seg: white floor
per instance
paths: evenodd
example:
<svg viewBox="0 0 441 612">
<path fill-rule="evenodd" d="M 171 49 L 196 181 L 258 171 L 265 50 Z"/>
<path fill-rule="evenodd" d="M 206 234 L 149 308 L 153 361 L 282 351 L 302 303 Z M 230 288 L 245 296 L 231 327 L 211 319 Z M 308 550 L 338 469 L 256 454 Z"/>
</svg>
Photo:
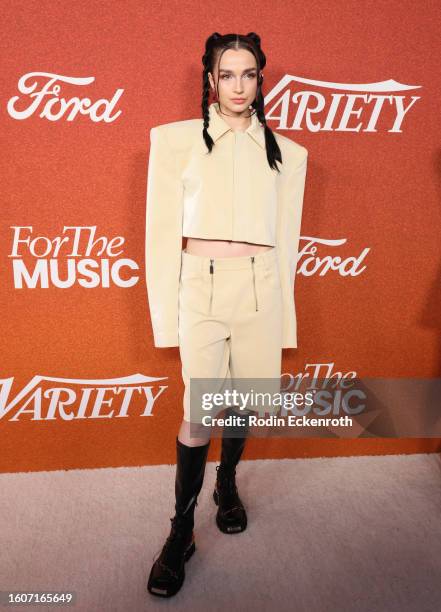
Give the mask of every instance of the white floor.
<svg viewBox="0 0 441 612">
<path fill-rule="evenodd" d="M 204 486 L 196 510 L 196 552 L 186 565 L 187 578 L 180 592 L 173 598 L 160 600 L 145 591 L 150 568 L 168 534 L 173 513 L 175 466 L 0 474 L 0 590 L 75 591 L 77 604 L 69 609 L 84 612 L 135 612 L 147 610 L 269 611 L 324 612 L 435 612 L 441 611 L 441 460 L 439 454 L 256 461 L 241 461 L 238 470 L 238 488 L 248 512 L 249 524 L 246 532 L 229 535 L 219 532 L 214 522 L 216 507 L 211 497 L 216 463 L 207 463 Z M 59 610 L 54 606 L 31 606 L 18 609 Z"/>
</svg>

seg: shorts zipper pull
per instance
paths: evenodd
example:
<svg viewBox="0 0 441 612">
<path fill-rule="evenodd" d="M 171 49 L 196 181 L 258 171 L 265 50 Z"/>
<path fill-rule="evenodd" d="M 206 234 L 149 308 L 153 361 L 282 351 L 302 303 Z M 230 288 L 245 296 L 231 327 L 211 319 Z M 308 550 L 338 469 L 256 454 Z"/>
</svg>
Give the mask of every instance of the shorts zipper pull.
<svg viewBox="0 0 441 612">
<path fill-rule="evenodd" d="M 214 259 L 210 259 L 210 267 L 211 283 L 210 298 L 210 302 L 209 311 L 211 315 L 212 309 L 213 287 L 214 271 L 214 264 L 213 266 Z"/>
<path fill-rule="evenodd" d="M 256 290 L 255 278 L 254 261 L 254 256 L 251 256 L 252 269 L 253 275 L 253 286 L 255 299 L 256 311 L 258 311 L 257 295 Z"/>
</svg>

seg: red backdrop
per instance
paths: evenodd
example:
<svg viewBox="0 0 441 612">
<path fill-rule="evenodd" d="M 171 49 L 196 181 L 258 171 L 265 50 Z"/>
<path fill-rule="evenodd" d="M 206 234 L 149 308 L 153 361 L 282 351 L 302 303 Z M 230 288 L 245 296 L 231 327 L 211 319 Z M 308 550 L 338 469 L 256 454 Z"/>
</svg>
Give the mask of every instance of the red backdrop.
<svg viewBox="0 0 441 612">
<path fill-rule="evenodd" d="M 266 110 L 270 127 L 306 146 L 310 152 L 300 246 L 312 248 L 313 258 L 302 257 L 296 283 L 299 349 L 284 351 L 283 372 L 297 374 L 317 364 L 330 364 L 331 372 L 354 372 L 361 377 L 438 377 L 440 368 L 439 311 L 439 250 L 440 16 L 438 2 L 424 2 L 424 10 L 412 1 L 272 3 L 127 1 L 123 3 L 30 1 L 20 4 L 7 0 L 2 3 L 2 103 L 1 107 L 2 237 L 0 244 L 0 287 L 3 317 L 0 404 L 1 472 L 170 463 L 175 460 L 174 440 L 182 415 L 182 380 L 178 348 L 154 349 L 144 279 L 145 200 L 150 127 L 158 124 L 200 116 L 202 54 L 206 38 L 213 32 L 258 32 L 267 60 L 265 75 Z M 287 457 L 436 451 L 439 439 L 282 439 L 250 440 L 245 457 Z M 320 258 L 357 258 L 363 255 L 357 274 L 344 275 L 342 268 L 325 272 Z M 149 393 L 157 394 L 162 383 L 166 386 L 150 414 Z M 215 439 L 208 459 L 216 458 L 219 442 Z M 287 123 L 273 117 L 287 110 Z"/>
</svg>

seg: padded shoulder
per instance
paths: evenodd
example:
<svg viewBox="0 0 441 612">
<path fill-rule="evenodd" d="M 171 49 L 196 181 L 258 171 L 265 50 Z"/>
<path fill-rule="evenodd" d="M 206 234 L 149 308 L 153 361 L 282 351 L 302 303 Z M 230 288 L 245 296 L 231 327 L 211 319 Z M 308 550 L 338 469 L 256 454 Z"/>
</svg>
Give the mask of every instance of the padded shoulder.
<svg viewBox="0 0 441 612">
<path fill-rule="evenodd" d="M 162 133 L 172 149 L 176 151 L 187 149 L 193 143 L 196 138 L 202 138 L 203 120 L 195 118 L 197 119 L 189 119 L 161 124 L 151 129 L 158 129 Z"/>
<path fill-rule="evenodd" d="M 293 140 L 285 136 L 274 131 L 275 138 L 281 150 L 282 155 L 282 159 L 284 159 L 284 155 L 288 159 L 290 163 L 298 163 L 302 162 L 306 158 L 308 154 L 308 150 L 304 146 Z"/>
</svg>

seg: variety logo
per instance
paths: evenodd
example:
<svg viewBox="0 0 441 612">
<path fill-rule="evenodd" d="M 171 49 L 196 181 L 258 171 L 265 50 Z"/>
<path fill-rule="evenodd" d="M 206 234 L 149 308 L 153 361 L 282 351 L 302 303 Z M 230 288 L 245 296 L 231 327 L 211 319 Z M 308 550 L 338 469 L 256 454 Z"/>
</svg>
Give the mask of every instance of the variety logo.
<svg viewBox="0 0 441 612">
<path fill-rule="evenodd" d="M 37 375 L 10 401 L 9 398 L 14 378 L 0 379 L 0 420 L 18 421 L 25 415 L 30 415 L 33 421 L 92 419 L 122 417 L 130 417 L 131 403 L 141 397 L 145 403 L 141 412 L 136 409 L 136 416 L 151 416 L 154 403 L 168 386 L 161 384 L 159 390 L 154 394 L 158 382 L 168 377 L 147 377 L 138 373 L 127 377 L 98 380 L 58 378 L 46 377 Z"/>
<path fill-rule="evenodd" d="M 45 236 L 33 236 L 33 226 L 9 226 L 14 230 L 12 252 L 8 257 L 12 259 L 14 288 L 47 288 L 51 286 L 59 288 L 68 288 L 77 285 L 87 288 L 108 287 L 112 284 L 125 288 L 134 286 L 139 280 L 139 274 L 132 271 L 140 269 L 134 260 L 122 256 L 124 252 L 123 246 L 125 241 L 122 236 L 116 236 L 111 239 L 105 236 L 96 237 L 96 226 L 63 226 L 63 236 L 56 236 L 52 238 Z"/>
<path fill-rule="evenodd" d="M 420 97 L 413 95 L 409 96 L 403 95 L 410 90 L 420 89 L 422 85 L 406 85 L 391 79 L 379 82 L 361 84 L 330 82 L 289 75 L 285 75 L 265 97 L 265 115 L 267 119 L 277 121 L 276 129 L 300 130 L 304 125 L 310 132 L 329 131 L 352 132 L 376 132 L 380 118 L 387 113 L 388 132 L 402 132 L 401 126 L 406 115 Z M 288 119 L 292 102 L 295 109 L 295 118 L 289 126 Z M 290 88 L 293 83 L 297 87 L 293 93 Z"/>
<path fill-rule="evenodd" d="M 61 82 L 77 86 L 86 86 L 94 82 L 95 77 L 72 77 L 44 72 L 30 72 L 22 76 L 17 83 L 20 94 L 9 99 L 7 105 L 7 111 L 12 118 L 23 121 L 39 111 L 38 117 L 54 122 L 65 117 L 67 121 L 72 121 L 79 115 L 88 115 L 93 122 L 103 121 L 107 123 L 113 122 L 121 115 L 122 111 L 117 111 L 114 115 L 110 115 L 125 89 L 117 89 L 111 100 L 100 98 L 94 102 L 89 98 L 76 95 L 69 99 L 61 96 Z"/>
</svg>

